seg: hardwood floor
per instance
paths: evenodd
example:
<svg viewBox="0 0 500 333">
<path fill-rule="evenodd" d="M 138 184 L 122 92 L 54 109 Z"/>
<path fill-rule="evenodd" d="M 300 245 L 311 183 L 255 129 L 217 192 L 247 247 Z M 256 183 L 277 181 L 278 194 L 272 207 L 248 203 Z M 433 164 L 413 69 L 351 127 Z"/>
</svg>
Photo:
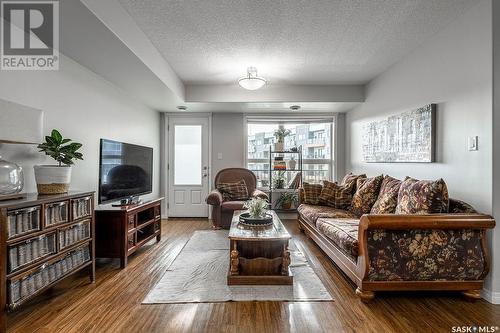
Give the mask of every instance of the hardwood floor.
<svg viewBox="0 0 500 333">
<path fill-rule="evenodd" d="M 354 287 L 312 241 L 299 231 L 295 221 L 283 221 L 299 246 L 308 256 L 315 270 L 334 298 L 335 302 L 239 302 L 189 304 L 141 305 L 142 300 L 158 281 L 195 230 L 211 228 L 206 220 L 180 219 L 163 221 L 163 235 L 160 243 L 145 247 L 129 258 L 128 266 L 121 271 L 118 260 L 101 260 L 97 262 L 96 283 L 91 285 L 85 272 L 68 279 L 12 314 L 8 318 L 8 332 L 218 332 L 308 332 L 451 332 L 453 326 L 467 326 L 471 325 L 500 326 L 500 305 L 494 305 L 482 300 L 475 303 L 466 302 L 457 294 L 393 293 L 381 294 L 369 305 L 361 303 L 354 293 Z"/>
</svg>

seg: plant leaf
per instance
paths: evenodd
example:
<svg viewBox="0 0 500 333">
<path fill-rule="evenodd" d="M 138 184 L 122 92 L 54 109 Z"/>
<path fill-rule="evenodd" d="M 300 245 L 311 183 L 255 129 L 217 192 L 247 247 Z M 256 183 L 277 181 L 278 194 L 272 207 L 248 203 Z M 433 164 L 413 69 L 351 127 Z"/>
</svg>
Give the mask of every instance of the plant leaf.
<svg viewBox="0 0 500 333">
<path fill-rule="evenodd" d="M 63 139 L 61 134 L 60 133 L 60 132 L 55 129 L 53 129 L 51 135 L 52 138 L 59 144 L 61 144 Z"/>
</svg>

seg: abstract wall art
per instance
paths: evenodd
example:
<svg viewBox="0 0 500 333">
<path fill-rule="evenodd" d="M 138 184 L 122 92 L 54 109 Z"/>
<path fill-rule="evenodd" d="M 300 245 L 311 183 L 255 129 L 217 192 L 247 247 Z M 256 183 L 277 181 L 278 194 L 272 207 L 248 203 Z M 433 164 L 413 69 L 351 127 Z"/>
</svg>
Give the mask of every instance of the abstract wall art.
<svg viewBox="0 0 500 333">
<path fill-rule="evenodd" d="M 363 156 L 365 162 L 380 163 L 384 162 L 389 163 L 402 163 L 406 162 L 429 163 L 435 161 L 435 132 L 436 104 L 429 104 L 420 108 L 389 117 L 383 120 L 375 121 L 368 123 L 363 126 Z"/>
</svg>

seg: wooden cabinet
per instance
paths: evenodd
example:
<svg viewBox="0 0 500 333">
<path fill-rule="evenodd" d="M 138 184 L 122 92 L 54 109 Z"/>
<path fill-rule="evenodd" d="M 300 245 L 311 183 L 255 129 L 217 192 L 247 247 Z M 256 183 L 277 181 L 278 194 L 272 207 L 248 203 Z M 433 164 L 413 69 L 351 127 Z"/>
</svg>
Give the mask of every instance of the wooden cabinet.
<svg viewBox="0 0 500 333">
<path fill-rule="evenodd" d="M 140 204 L 120 207 L 105 206 L 101 207 L 96 210 L 96 256 L 104 258 L 120 258 L 120 263 L 122 268 L 126 267 L 127 263 L 127 258 L 143 245 L 155 237 L 159 242 L 161 238 L 161 203 L 163 197 Z"/>
<path fill-rule="evenodd" d="M 0 248 L 2 252 L 0 269 L 1 289 L 1 303 L 2 309 L 0 326 L 0 331 L 5 331 L 5 320 L 6 312 L 14 310 L 21 305 L 68 276 L 85 268 L 89 269 L 89 275 L 91 282 L 95 282 L 94 227 L 94 192 L 71 192 L 63 195 L 48 195 L 28 194 L 25 199 L 0 202 L 0 220 L 2 228 L 0 235 Z M 85 208 L 79 209 L 81 201 L 85 203 Z"/>
</svg>

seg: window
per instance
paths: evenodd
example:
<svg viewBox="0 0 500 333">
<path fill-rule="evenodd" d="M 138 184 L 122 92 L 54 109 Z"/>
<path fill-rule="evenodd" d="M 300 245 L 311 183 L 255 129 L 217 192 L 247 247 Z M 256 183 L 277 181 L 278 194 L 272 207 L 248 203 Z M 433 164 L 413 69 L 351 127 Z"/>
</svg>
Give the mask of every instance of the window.
<svg viewBox="0 0 500 333">
<path fill-rule="evenodd" d="M 200 185 L 202 182 L 202 125 L 175 125 L 174 132 L 174 185 Z"/>
<path fill-rule="evenodd" d="M 289 149 L 297 146 L 302 146 L 303 168 L 303 181 L 311 183 L 320 183 L 323 179 L 331 180 L 333 173 L 333 162 L 332 139 L 333 125 L 332 121 L 291 122 L 273 121 L 265 122 L 248 120 L 247 127 L 247 167 L 255 173 L 258 180 L 258 187 L 269 187 L 269 147 L 275 142 L 274 133 L 280 126 L 290 130 L 291 134 L 285 138 L 285 149 Z"/>
</svg>

